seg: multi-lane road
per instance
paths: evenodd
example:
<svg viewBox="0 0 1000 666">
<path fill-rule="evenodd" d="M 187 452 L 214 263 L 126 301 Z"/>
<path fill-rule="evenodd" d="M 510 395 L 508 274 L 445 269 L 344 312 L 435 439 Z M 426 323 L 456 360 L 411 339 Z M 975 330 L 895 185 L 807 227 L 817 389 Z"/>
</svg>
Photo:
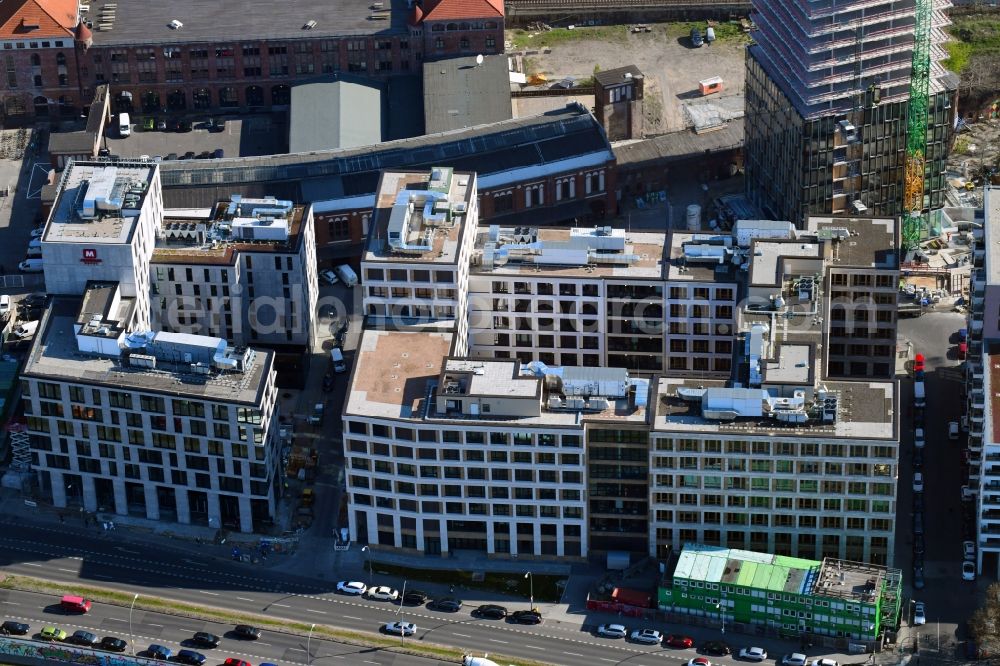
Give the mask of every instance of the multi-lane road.
<svg viewBox="0 0 1000 666">
<path fill-rule="evenodd" d="M 115 540 L 94 538 L 91 533 L 60 525 L 58 529 L 19 521 L 15 526 L 0 523 L 0 567 L 4 572 L 41 577 L 55 582 L 95 584 L 143 596 L 148 595 L 294 621 L 376 633 L 382 624 L 400 619 L 398 605 L 339 595 L 334 592 L 335 580 L 319 581 L 261 569 L 249 570 L 243 565 L 160 547 L 152 548 Z M 492 652 L 549 663 L 571 665 L 627 662 L 640 666 L 685 663 L 696 654 L 691 650 L 671 650 L 594 637 L 591 627 L 547 620 L 537 627 L 473 618 L 466 608 L 456 613 L 441 613 L 422 607 L 402 609 L 403 619 L 419 626 L 415 637 L 405 639 L 448 645 L 479 653 Z M 33 594 L 9 591 L 2 598 L 5 616 L 30 623 L 34 633 L 44 624 L 54 624 L 69 631 L 85 627 L 99 634 L 127 638 L 127 608 L 97 604 L 91 615 L 67 617 L 44 610 L 56 600 Z M 153 642 L 175 647 L 200 629 L 223 635 L 231 627 L 137 610 L 132 620 L 138 649 Z M 252 663 L 276 659 L 280 664 L 307 664 L 303 637 L 268 632 L 258 644 L 225 639 L 220 649 L 211 652 L 212 658 L 243 655 Z M 434 663 L 430 660 L 403 661 L 396 654 L 322 642 L 322 649 L 331 656 L 338 655 L 352 660 L 346 663 L 404 664 Z"/>
</svg>

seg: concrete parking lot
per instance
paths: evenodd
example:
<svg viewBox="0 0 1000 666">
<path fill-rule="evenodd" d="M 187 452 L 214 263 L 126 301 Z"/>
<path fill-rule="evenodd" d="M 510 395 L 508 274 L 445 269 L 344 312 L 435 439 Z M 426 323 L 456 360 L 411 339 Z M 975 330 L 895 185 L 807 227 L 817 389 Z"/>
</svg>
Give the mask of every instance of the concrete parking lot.
<svg viewBox="0 0 1000 666">
<path fill-rule="evenodd" d="M 225 157 L 263 155 L 286 152 L 287 148 L 287 127 L 284 114 L 268 114 L 266 115 L 238 116 L 217 115 L 213 117 L 226 120 L 226 127 L 224 132 L 210 132 L 206 127 L 207 117 L 192 120 L 193 130 L 188 132 L 158 131 L 143 131 L 142 122 L 146 116 L 133 116 L 132 135 L 121 139 L 118 134 L 116 117 L 105 139 L 105 145 L 113 155 L 124 157 L 136 157 L 144 155 L 166 157 L 172 153 L 180 157 L 190 150 L 197 155 L 205 151 L 212 152 L 222 148 Z"/>
</svg>

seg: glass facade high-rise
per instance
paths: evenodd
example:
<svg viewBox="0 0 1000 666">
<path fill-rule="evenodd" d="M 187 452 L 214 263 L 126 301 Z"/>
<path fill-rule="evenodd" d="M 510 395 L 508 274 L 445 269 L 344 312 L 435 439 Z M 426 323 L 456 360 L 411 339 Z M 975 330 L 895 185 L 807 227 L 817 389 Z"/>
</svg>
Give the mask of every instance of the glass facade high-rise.
<svg viewBox="0 0 1000 666">
<path fill-rule="evenodd" d="M 789 220 L 800 225 L 809 214 L 861 214 L 892 217 L 903 213 L 903 176 L 906 153 L 906 131 L 915 13 L 914 0 L 871 1 L 753 0 L 754 44 L 748 48 L 746 64 L 746 155 L 747 195 L 766 217 Z M 947 0 L 934 0 L 931 37 L 932 78 L 926 160 L 925 210 L 943 206 L 944 174 L 953 116 L 952 102 L 958 78 L 940 66 L 944 51 Z"/>
</svg>

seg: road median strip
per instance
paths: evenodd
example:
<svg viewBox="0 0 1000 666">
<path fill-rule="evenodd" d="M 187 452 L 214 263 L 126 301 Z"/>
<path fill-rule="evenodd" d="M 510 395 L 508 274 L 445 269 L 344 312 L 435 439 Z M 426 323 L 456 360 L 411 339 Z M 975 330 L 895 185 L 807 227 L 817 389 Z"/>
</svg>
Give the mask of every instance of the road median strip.
<svg viewBox="0 0 1000 666">
<path fill-rule="evenodd" d="M 232 624 L 247 624 L 304 638 L 310 634 L 311 623 L 248 613 L 240 613 L 205 605 L 140 595 L 133 606 L 138 609 L 201 620 Z M 398 639 L 385 637 L 377 633 L 340 629 L 317 623 L 311 633 L 315 637 L 357 647 L 376 648 L 390 652 L 444 660 L 460 663 L 464 652 L 457 648 L 410 638 L 401 646 Z M 128 608 L 133 604 L 134 593 L 81 584 L 59 583 L 22 575 L 0 574 L 0 588 L 47 594 L 60 597 L 66 594 L 75 594 L 96 602 Z M 515 664 L 522 666 L 547 666 L 544 662 L 496 655 L 492 658 L 500 663 Z"/>
</svg>

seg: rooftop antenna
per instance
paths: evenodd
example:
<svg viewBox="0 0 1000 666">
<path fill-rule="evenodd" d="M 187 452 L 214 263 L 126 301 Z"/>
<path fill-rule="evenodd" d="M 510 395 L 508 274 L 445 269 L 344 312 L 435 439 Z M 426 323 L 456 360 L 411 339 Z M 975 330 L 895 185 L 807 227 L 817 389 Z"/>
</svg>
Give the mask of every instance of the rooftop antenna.
<svg viewBox="0 0 1000 666">
<path fill-rule="evenodd" d="M 484 61 L 484 57 L 481 53 L 476 56 L 476 66 L 478 67 L 482 65 Z"/>
</svg>

